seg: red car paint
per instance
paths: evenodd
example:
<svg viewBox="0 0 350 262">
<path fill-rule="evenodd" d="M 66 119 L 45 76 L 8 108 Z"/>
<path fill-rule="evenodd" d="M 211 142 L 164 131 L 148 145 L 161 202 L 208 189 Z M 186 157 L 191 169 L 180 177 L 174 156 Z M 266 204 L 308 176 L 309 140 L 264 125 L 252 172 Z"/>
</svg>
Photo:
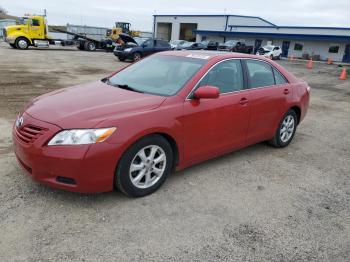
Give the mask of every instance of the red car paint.
<svg viewBox="0 0 350 262">
<path fill-rule="evenodd" d="M 273 61 L 251 55 L 228 53 L 186 51 L 182 52 L 166 52 L 155 55 L 179 56 L 198 55 L 206 56 L 207 62 L 183 87 L 176 95 L 168 97 L 139 93 L 117 88 L 112 88 L 101 81 L 60 90 L 38 97 L 28 104 L 22 114 L 24 121 L 20 128 L 13 126 L 13 136 L 14 150 L 19 162 L 35 180 L 47 185 L 76 192 L 91 193 L 110 191 L 114 188 L 114 174 L 120 158 L 127 148 L 140 138 L 153 133 L 162 134 L 175 143 L 178 155 L 176 169 L 182 169 L 193 164 L 272 138 L 285 112 L 294 107 L 300 109 L 300 122 L 305 117 L 309 102 L 308 85 L 295 77 Z M 200 79 L 213 65 L 227 58 L 258 59 L 269 63 L 283 74 L 289 83 L 262 88 L 250 89 L 225 94 L 216 99 L 186 99 Z M 56 134 L 63 129 L 88 128 L 101 128 L 103 127 L 117 127 L 117 131 L 104 142 L 88 145 L 60 146 L 47 146 L 48 141 Z M 56 180 L 60 176 L 75 179 L 76 184 L 72 185 Z"/>
</svg>

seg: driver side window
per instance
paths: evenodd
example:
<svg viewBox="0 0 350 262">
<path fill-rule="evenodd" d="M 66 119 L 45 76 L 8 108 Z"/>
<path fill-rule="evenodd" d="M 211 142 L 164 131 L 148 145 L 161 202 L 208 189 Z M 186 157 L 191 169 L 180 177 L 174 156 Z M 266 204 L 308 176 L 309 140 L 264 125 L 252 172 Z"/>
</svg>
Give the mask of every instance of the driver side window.
<svg viewBox="0 0 350 262">
<path fill-rule="evenodd" d="M 198 87 L 205 86 L 213 86 L 219 88 L 221 94 L 226 93 L 243 90 L 244 89 L 243 82 L 243 75 L 241 63 L 240 59 L 233 59 L 231 60 L 223 61 L 212 68 L 199 83 Z"/>
<path fill-rule="evenodd" d="M 153 47 L 153 42 L 155 41 L 151 40 L 148 40 L 144 42 L 143 47 Z"/>
</svg>

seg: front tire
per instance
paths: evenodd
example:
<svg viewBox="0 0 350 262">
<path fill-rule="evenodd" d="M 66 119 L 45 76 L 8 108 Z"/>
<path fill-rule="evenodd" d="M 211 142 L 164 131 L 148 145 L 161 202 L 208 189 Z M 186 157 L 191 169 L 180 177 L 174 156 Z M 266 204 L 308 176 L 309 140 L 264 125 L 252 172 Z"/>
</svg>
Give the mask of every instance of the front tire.
<svg viewBox="0 0 350 262">
<path fill-rule="evenodd" d="M 140 60 L 141 60 L 142 56 L 141 57 L 141 53 L 137 52 L 136 51 L 133 55 L 133 61 L 136 62 Z"/>
<path fill-rule="evenodd" d="M 29 41 L 25 38 L 21 37 L 19 38 L 17 38 L 15 42 L 15 45 L 17 49 L 19 49 L 23 50 L 28 49 L 29 45 Z"/>
<path fill-rule="evenodd" d="M 281 122 L 280 123 L 278 128 L 273 139 L 268 142 L 273 146 L 278 148 L 282 148 L 287 146 L 290 144 L 294 137 L 296 132 L 297 124 L 298 119 L 296 114 L 294 110 L 289 110 L 284 116 Z"/>
<path fill-rule="evenodd" d="M 164 182 L 172 170 L 173 162 L 173 152 L 171 146 L 165 138 L 159 135 L 152 135 L 145 137 L 135 143 L 125 152 L 121 158 L 116 171 L 115 178 L 116 187 L 122 192 L 128 196 L 135 197 L 143 197 L 156 191 Z"/>
</svg>

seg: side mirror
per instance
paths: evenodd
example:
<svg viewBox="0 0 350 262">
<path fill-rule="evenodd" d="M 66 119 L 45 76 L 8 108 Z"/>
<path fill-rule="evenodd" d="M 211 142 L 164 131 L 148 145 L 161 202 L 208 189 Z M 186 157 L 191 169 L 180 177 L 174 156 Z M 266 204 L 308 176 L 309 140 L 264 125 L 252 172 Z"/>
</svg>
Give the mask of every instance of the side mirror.
<svg viewBox="0 0 350 262">
<path fill-rule="evenodd" d="M 220 92 L 218 88 L 213 86 L 201 86 L 194 92 L 193 97 L 196 99 L 214 99 L 219 98 Z"/>
</svg>

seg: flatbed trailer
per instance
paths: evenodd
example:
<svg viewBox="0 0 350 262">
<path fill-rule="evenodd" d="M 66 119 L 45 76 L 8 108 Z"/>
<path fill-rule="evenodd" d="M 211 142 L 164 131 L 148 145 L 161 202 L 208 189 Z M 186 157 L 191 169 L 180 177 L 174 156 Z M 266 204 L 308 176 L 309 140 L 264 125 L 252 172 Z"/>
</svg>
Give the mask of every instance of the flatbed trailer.
<svg viewBox="0 0 350 262">
<path fill-rule="evenodd" d="M 113 51 L 114 45 L 113 47 L 113 42 L 111 39 L 107 39 L 97 40 L 93 38 L 87 36 L 83 34 L 80 34 L 71 32 L 57 28 L 54 28 L 55 31 L 68 34 L 74 36 L 73 40 L 70 40 L 75 42 L 79 50 L 94 51 L 97 49 L 103 49 L 109 51 Z"/>
</svg>

